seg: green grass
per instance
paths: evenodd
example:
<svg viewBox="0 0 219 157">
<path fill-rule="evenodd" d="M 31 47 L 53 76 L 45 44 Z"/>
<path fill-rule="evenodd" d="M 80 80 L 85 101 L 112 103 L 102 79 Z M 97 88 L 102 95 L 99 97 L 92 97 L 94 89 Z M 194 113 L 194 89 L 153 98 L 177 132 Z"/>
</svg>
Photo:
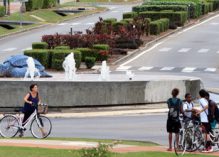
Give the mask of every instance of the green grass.
<svg viewBox="0 0 219 157">
<path fill-rule="evenodd" d="M 80 150 L 72 150 L 52 149 L 38 148 L 34 148 L 16 147 L 0 147 L 0 157 L 80 157 Z M 110 153 L 112 154 L 111 157 L 173 157 L 177 156 L 173 153 L 168 153 L 150 152 L 141 152 L 137 153 L 126 153 L 122 154 L 116 153 Z M 211 156 L 201 155 L 184 155 L 184 157 L 209 157 Z"/>
</svg>

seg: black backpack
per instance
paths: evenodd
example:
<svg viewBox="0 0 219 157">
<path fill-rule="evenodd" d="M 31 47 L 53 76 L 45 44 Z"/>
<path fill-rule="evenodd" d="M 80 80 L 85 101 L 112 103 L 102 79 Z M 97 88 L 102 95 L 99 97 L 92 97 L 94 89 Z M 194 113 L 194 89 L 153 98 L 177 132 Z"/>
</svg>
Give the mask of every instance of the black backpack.
<svg viewBox="0 0 219 157">
<path fill-rule="evenodd" d="M 213 120 L 217 120 L 215 121 L 219 122 L 219 109 L 216 103 L 211 100 L 209 100 L 209 104 L 208 113 L 209 113 L 208 115 L 208 119 L 211 123 Z M 214 107 L 215 109 L 213 114 L 211 108 Z M 213 105 L 215 106 L 212 106 Z"/>
<path fill-rule="evenodd" d="M 169 110 L 168 115 L 168 119 L 175 122 L 179 122 L 180 107 L 181 103 L 180 105 L 180 99 L 177 99 L 176 103 L 174 103 L 171 97 L 168 101 L 168 106 Z"/>
</svg>

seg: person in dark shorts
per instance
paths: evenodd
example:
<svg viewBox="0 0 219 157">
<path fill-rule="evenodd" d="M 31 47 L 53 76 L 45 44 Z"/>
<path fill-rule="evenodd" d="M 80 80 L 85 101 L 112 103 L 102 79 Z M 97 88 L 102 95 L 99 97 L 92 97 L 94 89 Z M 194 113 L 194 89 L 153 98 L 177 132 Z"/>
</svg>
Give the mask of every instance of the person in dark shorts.
<svg viewBox="0 0 219 157">
<path fill-rule="evenodd" d="M 213 152 L 213 149 L 211 145 L 211 141 L 209 135 L 210 131 L 211 133 L 211 128 L 208 118 L 209 111 L 208 113 L 209 104 L 207 98 L 206 100 L 207 92 L 203 89 L 199 91 L 200 99 L 199 98 L 200 110 L 196 113 L 199 115 L 200 115 L 201 122 L 203 127 L 203 131 L 205 132 L 205 140 L 207 141 L 206 143 L 205 150 L 202 152 Z"/>
<path fill-rule="evenodd" d="M 177 139 L 179 138 L 178 134 L 181 126 L 179 118 L 180 113 L 182 110 L 182 100 L 178 98 L 177 97 L 179 93 L 179 89 L 175 88 L 172 91 L 172 98 L 169 98 L 167 101 L 169 112 L 168 111 L 167 127 L 167 131 L 169 134 L 169 149 L 168 147 L 167 151 L 172 151 L 172 134 L 175 133 L 175 138 Z"/>
</svg>

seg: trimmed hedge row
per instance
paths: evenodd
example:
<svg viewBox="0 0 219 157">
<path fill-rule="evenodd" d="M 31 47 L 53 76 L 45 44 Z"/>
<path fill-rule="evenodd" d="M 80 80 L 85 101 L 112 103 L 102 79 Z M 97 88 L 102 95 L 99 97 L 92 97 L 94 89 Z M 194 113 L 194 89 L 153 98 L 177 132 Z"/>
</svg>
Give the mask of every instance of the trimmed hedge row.
<svg viewBox="0 0 219 157">
<path fill-rule="evenodd" d="M 103 22 L 108 23 L 112 23 L 110 24 L 117 22 L 117 19 L 115 18 L 107 18 L 109 19 L 104 19 Z"/>
<path fill-rule="evenodd" d="M 135 12 L 139 12 L 138 13 L 140 12 L 149 11 L 161 11 L 166 10 L 181 11 L 186 11 L 188 10 L 188 6 L 184 5 L 144 5 L 140 6 L 136 6 L 131 9 Z"/>
<path fill-rule="evenodd" d="M 32 50 L 28 50 L 24 51 L 24 55 L 30 56 L 34 58 L 40 62 L 41 64 L 47 68 L 50 68 L 58 70 L 63 70 L 62 65 L 63 62 L 66 56 L 72 52 L 74 53 L 75 63 L 76 61 L 76 67 L 79 68 L 81 63 L 81 52 L 75 50 L 65 49 L 67 50 L 61 49 L 34 49 Z"/>
<path fill-rule="evenodd" d="M 179 26 L 183 26 L 187 20 L 187 12 L 180 12 L 166 11 L 158 12 L 154 12 L 150 11 L 152 12 L 141 12 L 139 15 L 145 18 L 149 18 L 153 21 L 158 20 L 164 18 L 168 18 L 170 20 L 170 24 L 173 24 Z"/>
<path fill-rule="evenodd" d="M 0 17 L 6 16 L 5 15 L 5 7 L 4 6 L 0 6 Z"/>
<path fill-rule="evenodd" d="M 56 2 L 58 1 L 54 0 L 30 0 L 27 2 L 25 2 L 27 12 L 28 11 L 29 11 L 45 8 L 50 8 L 56 6 Z"/>
<path fill-rule="evenodd" d="M 81 52 L 82 59 L 80 60 L 83 62 L 85 62 L 85 58 L 88 57 L 95 57 L 97 60 L 98 56 L 98 51 L 92 50 L 94 49 L 86 48 L 76 48 L 75 50 L 79 51 L 80 52 Z"/>
<path fill-rule="evenodd" d="M 197 4 L 191 1 L 176 1 L 166 0 L 162 0 L 164 1 L 160 1 L 146 2 L 142 4 L 145 5 L 168 5 L 166 6 L 175 5 L 183 5 L 187 6 L 189 10 L 188 10 L 189 12 L 188 13 L 190 18 L 196 18 L 200 16 L 201 14 L 201 5 L 199 4 Z"/>
<path fill-rule="evenodd" d="M 48 49 L 48 44 L 45 42 L 36 42 L 32 43 L 32 49 Z"/>
<path fill-rule="evenodd" d="M 150 34 L 153 35 L 157 35 L 161 33 L 162 32 L 164 32 L 169 29 L 169 19 L 165 18 L 164 19 L 156 20 L 157 21 L 152 21 L 150 24 Z"/>
<path fill-rule="evenodd" d="M 123 19 L 127 19 L 134 18 L 138 16 L 137 12 L 128 12 L 123 14 Z"/>
</svg>

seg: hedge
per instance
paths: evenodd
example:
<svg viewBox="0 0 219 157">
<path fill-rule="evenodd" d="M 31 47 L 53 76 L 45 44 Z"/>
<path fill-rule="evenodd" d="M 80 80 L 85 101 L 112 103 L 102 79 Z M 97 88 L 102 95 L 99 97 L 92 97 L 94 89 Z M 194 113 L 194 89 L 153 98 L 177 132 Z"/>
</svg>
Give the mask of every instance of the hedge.
<svg viewBox="0 0 219 157">
<path fill-rule="evenodd" d="M 123 19 L 125 19 L 134 18 L 138 16 L 139 15 L 135 12 L 128 12 L 123 14 Z"/>
<path fill-rule="evenodd" d="M 48 50 L 44 49 L 35 49 L 31 50 L 26 50 L 24 51 L 24 55 L 26 55 L 32 57 L 37 60 L 46 68 L 50 67 L 49 66 L 49 50 L 47 49 Z"/>
<path fill-rule="evenodd" d="M 86 48 L 76 48 L 75 50 L 79 51 L 80 53 L 81 51 L 81 57 L 82 55 L 81 60 L 83 62 L 85 62 L 85 58 L 88 57 L 93 57 L 98 58 L 98 51 L 92 50 L 94 49 Z"/>
<path fill-rule="evenodd" d="M 95 65 L 96 59 L 95 57 L 86 57 L 85 60 L 85 64 L 88 69 L 90 69 Z"/>
<path fill-rule="evenodd" d="M 25 2 L 27 12 L 28 11 L 30 11 L 44 8 L 48 8 L 52 7 L 56 5 L 56 0 L 30 0 L 27 2 Z"/>
<path fill-rule="evenodd" d="M 196 18 L 200 16 L 201 14 L 201 5 L 199 4 L 197 4 L 191 1 L 174 1 L 168 0 L 164 0 L 162 1 L 158 1 L 146 2 L 142 4 L 145 5 L 169 5 L 167 6 L 174 5 L 184 5 L 188 7 L 189 8 L 189 12 L 188 13 L 190 18 Z"/>
<path fill-rule="evenodd" d="M 108 19 L 104 19 L 103 22 L 107 23 L 111 23 L 111 24 L 118 21 L 117 20 L 116 18 L 106 18 Z"/>
<path fill-rule="evenodd" d="M 157 35 L 161 33 L 162 32 L 166 31 L 169 27 L 169 19 L 159 19 L 161 20 L 152 21 L 150 24 L 150 34 L 153 35 Z"/>
<path fill-rule="evenodd" d="M 71 49 L 70 48 L 69 46 L 58 46 L 54 48 L 57 49 L 65 49 L 63 50 L 67 49 Z"/>
<path fill-rule="evenodd" d="M 109 48 L 109 45 L 105 44 L 95 44 L 94 46 L 93 44 L 93 49 L 100 50 L 109 50 L 110 46 Z"/>
<path fill-rule="evenodd" d="M 32 49 L 48 49 L 48 44 L 45 42 L 36 42 L 32 43 Z"/>
<path fill-rule="evenodd" d="M 5 7 L 4 6 L 0 6 L 0 17 L 6 16 L 5 15 Z"/>
<path fill-rule="evenodd" d="M 176 24 L 178 26 L 183 26 L 187 20 L 187 12 L 179 12 L 167 11 L 163 11 L 161 12 L 141 12 L 139 15 L 145 18 L 149 18 L 153 21 L 163 18 L 167 18 L 169 19 L 171 24 Z"/>
<path fill-rule="evenodd" d="M 166 10 L 181 11 L 188 11 L 188 6 L 184 5 L 143 5 L 141 6 L 136 6 L 132 8 L 132 10 L 139 13 L 139 12 L 150 11 L 161 11 Z"/>
<path fill-rule="evenodd" d="M 51 68 L 54 69 L 59 70 L 63 70 L 62 64 L 66 56 L 73 52 L 74 54 L 74 56 L 76 64 L 76 68 L 78 69 L 80 68 L 81 60 L 81 52 L 80 52 L 76 50 L 59 50 L 55 49 L 51 51 Z"/>
</svg>

